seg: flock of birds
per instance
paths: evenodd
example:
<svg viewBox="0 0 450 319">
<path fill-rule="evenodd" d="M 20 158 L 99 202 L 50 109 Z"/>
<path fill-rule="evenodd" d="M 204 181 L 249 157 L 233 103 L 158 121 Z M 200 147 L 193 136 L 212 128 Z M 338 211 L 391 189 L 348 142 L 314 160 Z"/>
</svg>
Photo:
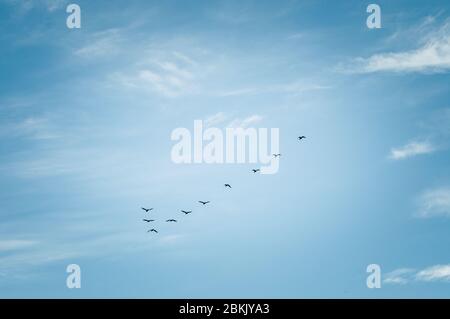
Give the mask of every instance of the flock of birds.
<svg viewBox="0 0 450 319">
<path fill-rule="evenodd" d="M 147 213 L 149 213 L 155 208 L 149 208 L 141 207 L 141 209 Z M 155 222 L 157 220 L 153 219 L 144 218 L 143 221 L 147 223 Z M 175 219 L 168 219 L 164 222 L 171 223 L 175 223 L 178 221 Z M 199 201 L 197 202 L 203 205 L 204 206 L 211 202 L 209 201 Z M 186 214 L 184 215 L 188 215 L 192 213 L 192 211 L 181 210 L 180 212 Z M 152 233 L 150 232 L 157 233 L 159 232 L 154 228 L 151 228 L 147 232 Z M 229 184 L 225 182 L 224 187 L 232 189 L 231 188 L 233 187 Z M 272 155 L 276 158 L 279 158 L 282 154 L 278 153 Z M 260 172 L 260 169 L 252 169 L 253 173 L 257 173 Z M 306 136 L 299 136 L 298 139 L 300 141 L 306 138 Z"/>
</svg>

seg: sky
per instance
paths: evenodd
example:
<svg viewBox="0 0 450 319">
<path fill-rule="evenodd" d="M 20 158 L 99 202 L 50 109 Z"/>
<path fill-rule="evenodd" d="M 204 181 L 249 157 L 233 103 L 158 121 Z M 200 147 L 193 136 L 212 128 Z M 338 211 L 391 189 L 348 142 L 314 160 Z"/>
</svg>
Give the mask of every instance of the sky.
<svg viewBox="0 0 450 319">
<path fill-rule="evenodd" d="M 81 29 L 66 28 L 66 0 L 0 0 L 0 298 L 450 298 L 450 102 L 450 4 L 446 1 L 375 1 L 381 7 L 381 29 L 369 29 L 366 24 L 368 2 L 362 1 L 126 1 L 76 1 L 81 9 Z M 193 131 L 194 119 L 222 129 L 230 126 L 280 129 L 279 171 L 273 175 L 253 174 L 254 164 L 176 164 L 171 160 L 172 130 L 182 127 Z M 366 267 L 372 263 L 380 266 L 382 277 L 381 289 L 368 289 Z M 73 263 L 81 266 L 81 289 L 68 289 L 66 266 Z M 147 216 L 158 220 L 150 226 L 141 220 Z M 175 225 L 163 222 L 169 218 L 179 219 Z M 147 215 L 140 207 L 155 207 Z M 158 228 L 159 234 L 146 232 L 151 227 Z M 194 211 L 182 217 L 181 209 Z M 197 200 L 211 201 L 203 207 Z M 308 137 L 298 142 L 299 134 Z"/>
</svg>

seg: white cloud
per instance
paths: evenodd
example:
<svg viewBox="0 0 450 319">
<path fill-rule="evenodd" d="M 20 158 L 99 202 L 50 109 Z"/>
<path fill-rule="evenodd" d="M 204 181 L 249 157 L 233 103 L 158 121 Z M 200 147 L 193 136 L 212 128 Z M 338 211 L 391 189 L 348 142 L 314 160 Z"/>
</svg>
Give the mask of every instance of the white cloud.
<svg viewBox="0 0 450 319">
<path fill-rule="evenodd" d="M 154 57 L 149 60 L 138 63 L 138 67 L 133 70 L 126 73 L 120 72 L 112 76 L 113 80 L 118 82 L 123 85 L 128 87 L 145 90 L 149 89 L 154 92 L 165 97 L 177 97 L 195 92 L 195 69 L 196 63 L 190 58 L 178 52 L 174 52 L 171 54 L 166 54 L 164 60 L 159 57 Z"/>
<path fill-rule="evenodd" d="M 34 245 L 38 242 L 27 240 L 0 240 L 0 252 L 4 251 L 8 251 L 21 249 L 29 247 Z"/>
<path fill-rule="evenodd" d="M 227 120 L 228 116 L 224 115 L 226 114 L 222 112 L 219 112 L 215 114 L 207 117 L 203 122 L 204 122 L 205 127 L 210 127 L 221 124 Z"/>
<path fill-rule="evenodd" d="M 193 77 L 192 73 L 183 68 L 179 66 L 174 62 L 170 62 L 164 61 L 166 62 L 156 62 L 157 65 L 164 71 L 177 77 L 178 78 L 190 79 Z"/>
<path fill-rule="evenodd" d="M 422 131 L 419 136 L 412 141 L 402 146 L 392 148 L 388 156 L 391 160 L 400 160 L 420 155 L 428 154 L 448 149 L 450 138 L 450 108 L 446 107 L 432 113 L 430 117 L 421 121 L 420 123 L 420 127 Z"/>
<path fill-rule="evenodd" d="M 237 89 L 233 90 L 225 91 L 218 94 L 220 96 L 225 97 L 236 96 L 249 95 L 253 95 L 267 93 L 273 94 L 274 93 L 284 93 L 289 94 L 296 95 L 311 91 L 330 89 L 330 86 L 318 85 L 309 85 L 299 82 L 291 82 L 293 83 L 288 83 L 271 85 L 258 87 Z"/>
<path fill-rule="evenodd" d="M 22 122 L 17 128 L 18 132 L 28 136 L 32 139 L 43 140 L 50 139 L 54 139 L 59 137 L 59 135 L 52 131 L 50 128 L 48 119 L 44 118 L 28 118 Z"/>
<path fill-rule="evenodd" d="M 175 51 L 171 53 L 178 59 L 183 62 L 192 66 L 196 66 L 197 64 L 198 63 L 186 55 L 181 53 L 177 51 Z"/>
<path fill-rule="evenodd" d="M 122 252 L 137 252 L 145 249 L 147 252 L 149 248 L 148 242 L 141 240 L 149 236 L 145 232 L 138 234 L 133 231 L 124 230 L 118 225 L 111 225 L 104 228 L 105 231 L 99 233 L 91 232 L 87 225 L 74 224 L 73 218 L 69 223 L 67 220 L 55 219 L 58 224 L 58 229 L 51 233 L 39 230 L 40 234 L 35 232 L 34 238 L 40 237 L 39 242 L 22 240 L 0 240 L 0 253 L 4 251 L 9 253 L 5 254 L 0 254 L 0 271 L 5 277 L 12 278 L 12 276 L 20 274 L 31 274 L 34 267 L 53 263 L 58 261 L 85 258 L 97 258 L 108 255 L 115 254 L 120 250 Z M 98 224 L 100 219 L 104 226 L 104 217 L 96 216 L 89 212 L 89 225 Z M 179 237 L 169 237 L 162 240 L 161 244 L 175 243 Z"/>
<path fill-rule="evenodd" d="M 430 217 L 441 216 L 450 217 L 450 188 L 437 188 L 439 189 L 430 190 L 423 193 L 419 198 L 419 207 L 420 205 L 419 213 L 419 217 Z"/>
<path fill-rule="evenodd" d="M 448 265 L 437 265 L 426 268 L 418 272 L 415 276 L 416 280 L 425 282 L 438 281 L 450 282 L 450 264 L 446 264 Z"/>
<path fill-rule="evenodd" d="M 16 5 L 23 12 L 27 12 L 36 8 L 43 7 L 50 12 L 52 12 L 58 9 L 60 9 L 69 1 L 65 0 L 5 0 L 4 2 L 8 3 L 12 5 Z"/>
<path fill-rule="evenodd" d="M 410 268 L 401 268 L 388 273 L 384 277 L 383 282 L 386 284 L 393 284 L 402 285 L 414 282 L 450 282 L 450 264 L 445 265 L 436 265 L 428 267 L 418 271 Z"/>
<path fill-rule="evenodd" d="M 46 5 L 47 10 L 51 12 L 61 8 L 69 1 L 66 0 L 45 0 L 44 3 L 45 7 Z"/>
<path fill-rule="evenodd" d="M 161 70 L 157 71 L 147 69 L 139 71 L 138 79 L 143 83 L 149 85 L 154 91 L 167 97 L 175 97 L 187 92 L 191 86 L 190 82 L 187 77 L 181 75 L 177 70 L 176 66 L 174 69 L 161 68 Z"/>
<path fill-rule="evenodd" d="M 293 94 L 301 94 L 309 91 L 324 90 L 332 88 L 330 87 L 332 86 L 319 85 L 313 84 L 315 85 L 305 84 L 304 84 L 300 82 L 292 82 L 294 83 L 290 83 L 282 85 L 274 86 L 272 89 L 275 91 L 283 92 Z"/>
<path fill-rule="evenodd" d="M 118 53 L 120 49 L 120 45 L 123 40 L 119 29 L 112 28 L 114 29 L 110 29 L 95 33 L 87 39 L 87 44 L 74 51 L 75 55 L 85 58 L 96 58 L 108 55 L 112 55 Z"/>
<path fill-rule="evenodd" d="M 430 143 L 428 142 L 412 142 L 403 146 L 391 149 L 389 157 L 392 159 L 396 160 L 405 159 L 409 157 L 411 157 L 419 155 L 431 153 L 437 149 Z"/>
<path fill-rule="evenodd" d="M 383 282 L 387 284 L 405 284 L 409 282 L 411 278 L 411 276 L 415 271 L 414 269 L 408 268 L 401 268 L 386 274 L 384 277 Z"/>
<path fill-rule="evenodd" d="M 296 40 L 304 38 L 306 35 L 306 33 L 300 32 L 296 33 L 294 33 L 288 36 L 287 39 L 292 40 Z"/>
<path fill-rule="evenodd" d="M 412 50 L 400 52 L 391 52 L 375 54 L 368 58 L 358 58 L 354 60 L 347 66 L 342 67 L 344 71 L 358 73 L 387 72 L 446 72 L 450 70 L 450 23 L 448 22 L 436 32 L 430 34 L 419 41 L 424 43 L 419 48 Z"/>
<path fill-rule="evenodd" d="M 232 119 L 226 126 L 232 128 L 247 128 L 260 122 L 263 120 L 262 115 L 254 114 L 244 118 L 236 118 Z M 226 115 L 224 112 L 219 112 L 215 114 L 207 117 L 204 121 L 205 127 L 210 127 L 222 124 L 227 121 L 229 121 L 231 116 Z"/>
<path fill-rule="evenodd" d="M 250 95 L 260 93 L 264 91 L 253 88 L 243 88 L 245 89 L 240 89 L 225 91 L 218 94 L 219 96 L 226 97 L 233 96 Z"/>
<path fill-rule="evenodd" d="M 20 120 L 16 123 L 10 123 L 3 125 L 0 129 L 0 136 L 17 137 L 25 138 L 35 140 L 46 140 L 55 139 L 60 137 L 59 133 L 55 129 L 51 124 L 49 119 L 44 117 L 29 117 Z"/>
<path fill-rule="evenodd" d="M 4 273 L 7 277 L 25 273 L 24 270 L 37 266 L 51 263 L 75 257 L 81 256 L 89 250 L 87 248 L 82 254 L 80 249 L 76 248 L 72 245 L 66 245 L 59 242 L 58 243 L 48 244 L 41 242 L 37 246 L 37 242 L 32 242 L 17 240 L 14 241 L 6 242 L 5 246 L 11 252 L 0 256 L 0 271 Z M 32 249 L 24 249 L 24 248 L 32 247 Z M 89 246 L 85 245 L 85 249 Z"/>
<path fill-rule="evenodd" d="M 162 244 L 174 244 L 180 241 L 185 236 L 181 235 L 174 234 L 172 235 L 166 235 L 159 238 L 159 242 Z"/>
<path fill-rule="evenodd" d="M 229 123 L 227 127 L 236 128 L 246 128 L 250 126 L 258 123 L 262 121 L 263 117 L 259 115 L 255 114 L 243 119 L 237 118 L 233 120 Z"/>
</svg>

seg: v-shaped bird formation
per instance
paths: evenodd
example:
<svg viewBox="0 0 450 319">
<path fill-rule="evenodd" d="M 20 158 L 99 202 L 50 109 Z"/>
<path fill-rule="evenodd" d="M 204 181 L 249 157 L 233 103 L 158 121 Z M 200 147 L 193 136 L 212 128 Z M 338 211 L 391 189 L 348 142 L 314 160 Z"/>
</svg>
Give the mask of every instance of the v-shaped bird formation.
<svg viewBox="0 0 450 319">
<path fill-rule="evenodd" d="M 141 209 L 147 213 L 150 213 L 155 208 L 149 208 L 141 207 Z M 165 220 L 166 223 L 178 223 L 177 219 L 172 218 L 170 219 Z M 192 213 L 191 209 L 190 211 L 184 210 L 180 210 L 180 212 L 184 214 L 186 216 Z M 141 220 L 147 223 L 155 222 L 157 220 L 153 219 L 149 219 L 143 218 L 145 219 Z M 153 233 L 158 234 L 158 231 L 154 228 L 147 230 L 148 233 Z M 204 206 L 210 203 L 210 201 L 203 201 L 199 200 L 198 203 L 202 204 L 202 206 Z M 225 183 L 223 187 L 231 189 L 232 187 L 229 183 Z M 256 173 L 260 172 L 260 169 L 252 169 L 251 172 Z M 297 139 L 300 141 L 306 138 L 305 136 L 299 136 Z M 282 155 L 279 153 L 277 154 L 273 154 L 274 158 L 278 158 Z"/>
</svg>

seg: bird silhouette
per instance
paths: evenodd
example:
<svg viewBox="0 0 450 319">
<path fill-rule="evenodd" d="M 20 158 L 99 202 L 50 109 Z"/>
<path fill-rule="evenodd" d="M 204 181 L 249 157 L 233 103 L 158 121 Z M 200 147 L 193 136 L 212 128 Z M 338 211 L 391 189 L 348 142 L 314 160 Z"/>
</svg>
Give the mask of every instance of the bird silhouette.
<svg viewBox="0 0 450 319">
<path fill-rule="evenodd" d="M 177 222 L 177 220 L 173 219 L 170 219 L 166 220 L 166 222 Z"/>
<path fill-rule="evenodd" d="M 180 211 L 187 215 L 191 213 L 192 213 L 192 211 L 188 211 L 182 210 Z"/>
<path fill-rule="evenodd" d="M 146 232 L 153 232 L 157 233 L 159 232 L 155 229 L 151 229 Z"/>
<path fill-rule="evenodd" d="M 232 188 L 230 184 L 224 184 L 225 187 Z"/>
<path fill-rule="evenodd" d="M 299 140 L 305 139 L 307 137 L 305 136 L 299 136 L 298 139 Z"/>
<path fill-rule="evenodd" d="M 204 205 L 208 204 L 209 203 L 211 202 L 209 201 L 200 201 L 198 202 Z"/>
<path fill-rule="evenodd" d="M 281 156 L 281 155 L 279 152 L 278 154 L 274 154 L 272 155 L 276 158 Z"/>
<path fill-rule="evenodd" d="M 152 222 L 156 220 L 151 219 L 143 219 L 143 221 L 148 222 Z"/>
<path fill-rule="evenodd" d="M 146 209 L 148 208 L 141 207 L 141 209 L 148 213 L 150 211 L 154 209 L 152 208 Z"/>
<path fill-rule="evenodd" d="M 256 173 L 260 171 L 260 169 L 252 169 L 253 173 Z"/>
</svg>

